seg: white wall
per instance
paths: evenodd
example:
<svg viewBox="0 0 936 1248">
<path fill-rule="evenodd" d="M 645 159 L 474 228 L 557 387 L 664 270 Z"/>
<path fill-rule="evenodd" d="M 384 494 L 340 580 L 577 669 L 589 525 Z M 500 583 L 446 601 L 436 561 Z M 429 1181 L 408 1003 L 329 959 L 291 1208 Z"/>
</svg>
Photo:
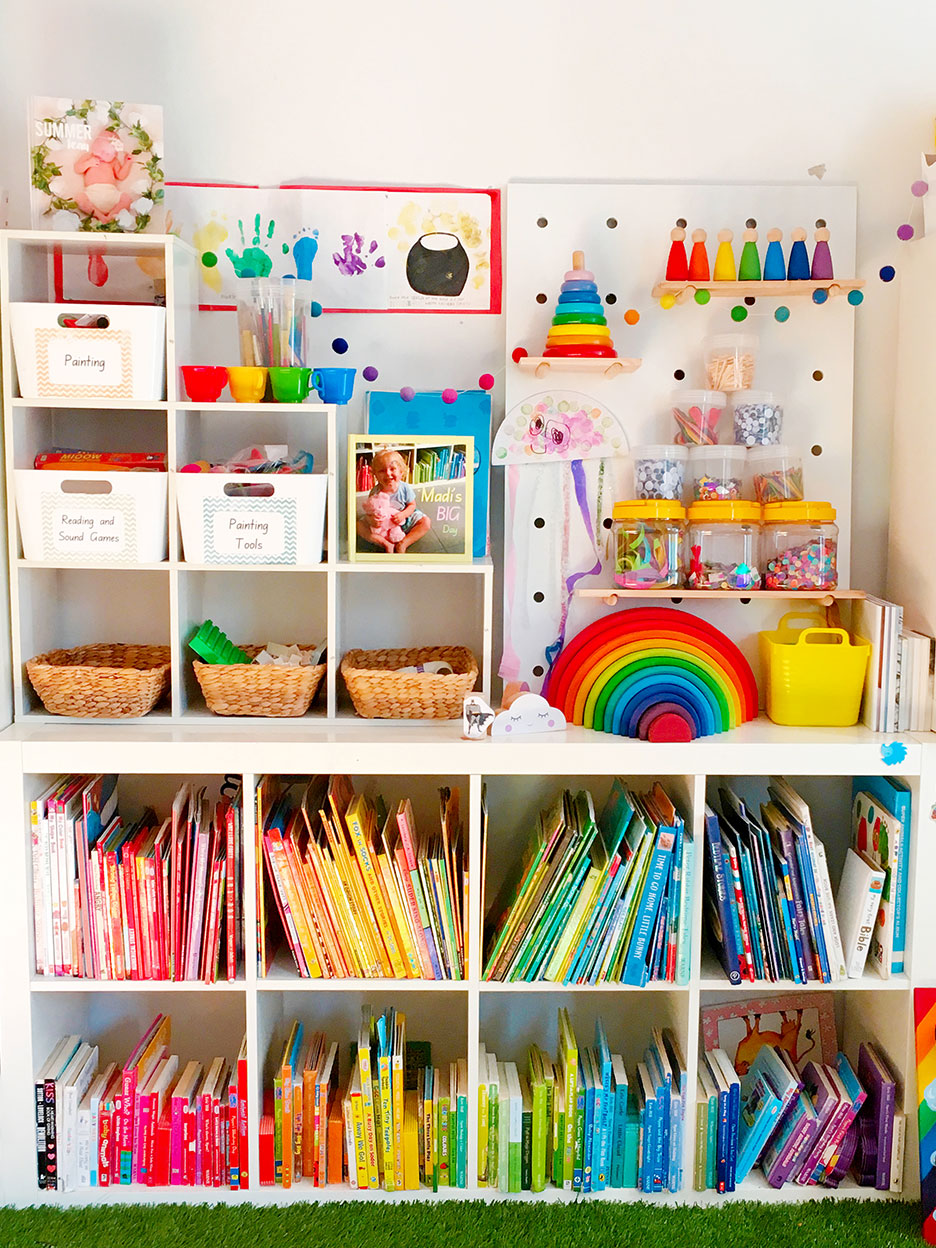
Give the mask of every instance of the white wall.
<svg viewBox="0 0 936 1248">
<path fill-rule="evenodd" d="M 881 264 L 902 262 L 895 230 L 907 213 L 921 148 L 931 146 L 936 6 L 923 0 L 809 0 L 789 0 L 782 6 L 747 0 L 713 0 L 704 6 L 680 0 L 475 0 L 474 5 L 410 0 L 323 4 L 308 0 L 163 0 L 146 6 L 69 0 L 1 0 L 0 19 L 0 184 L 10 186 L 12 223 L 26 224 L 25 98 L 31 93 L 98 96 L 164 103 L 170 177 L 268 183 L 303 177 L 332 181 L 504 185 L 510 179 L 547 179 L 769 182 L 806 180 L 808 167 L 824 161 L 828 180 L 859 186 L 859 270 L 868 280 L 867 300 L 856 316 L 858 341 L 853 584 L 882 585 L 895 347 L 896 282 L 886 287 L 876 277 Z M 503 326 L 479 317 L 468 330 L 455 318 L 416 379 L 382 368 L 381 384 L 470 385 L 501 349 Z"/>
</svg>

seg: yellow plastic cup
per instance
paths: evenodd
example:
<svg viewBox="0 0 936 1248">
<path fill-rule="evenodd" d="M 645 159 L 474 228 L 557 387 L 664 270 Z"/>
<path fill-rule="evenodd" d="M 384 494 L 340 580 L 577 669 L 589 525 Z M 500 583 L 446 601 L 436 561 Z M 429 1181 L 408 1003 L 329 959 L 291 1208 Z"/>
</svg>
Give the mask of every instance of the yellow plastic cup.
<svg viewBox="0 0 936 1248">
<path fill-rule="evenodd" d="M 267 380 L 267 368 L 256 366 L 228 366 L 228 381 L 231 394 L 235 401 L 241 403 L 258 403 L 263 401 Z"/>
</svg>

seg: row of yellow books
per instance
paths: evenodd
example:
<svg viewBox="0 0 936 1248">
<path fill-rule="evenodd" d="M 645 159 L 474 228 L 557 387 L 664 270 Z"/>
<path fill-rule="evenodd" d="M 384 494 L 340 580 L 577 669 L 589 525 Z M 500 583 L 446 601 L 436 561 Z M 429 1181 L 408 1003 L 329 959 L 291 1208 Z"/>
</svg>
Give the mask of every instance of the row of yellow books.
<svg viewBox="0 0 936 1248">
<path fill-rule="evenodd" d="M 297 778 L 263 777 L 256 791 L 259 976 L 267 975 L 277 946 L 273 912 L 300 976 L 316 978 L 464 979 L 466 961 L 467 853 L 460 817 L 458 789 L 441 789 L 439 829 L 430 834 L 418 831 L 410 800 L 404 799 L 388 807 L 382 798 L 355 793 L 351 781 L 345 776 Z"/>
</svg>

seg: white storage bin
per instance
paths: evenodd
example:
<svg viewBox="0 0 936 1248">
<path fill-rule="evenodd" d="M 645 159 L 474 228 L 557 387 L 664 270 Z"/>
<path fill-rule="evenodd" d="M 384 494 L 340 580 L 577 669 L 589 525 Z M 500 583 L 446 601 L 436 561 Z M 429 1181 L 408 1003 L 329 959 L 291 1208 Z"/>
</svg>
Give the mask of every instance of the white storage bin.
<svg viewBox="0 0 936 1248">
<path fill-rule="evenodd" d="M 14 484 L 24 558 L 38 561 L 97 560 L 122 564 L 162 562 L 168 555 L 167 502 L 168 472 L 43 471 L 30 469 L 14 470 Z"/>
<path fill-rule="evenodd" d="M 322 561 L 327 487 L 327 474 L 245 474 L 177 473 L 176 487 L 184 557 L 190 563 L 310 565 Z M 249 494 L 244 491 L 258 487 L 263 491 Z"/>
<path fill-rule="evenodd" d="M 165 396 L 165 308 L 155 306 L 12 303 L 10 307 L 12 337 L 21 398 L 63 398 L 125 400 L 162 400 Z M 64 323 L 87 319 L 91 323 L 77 327 Z"/>
</svg>

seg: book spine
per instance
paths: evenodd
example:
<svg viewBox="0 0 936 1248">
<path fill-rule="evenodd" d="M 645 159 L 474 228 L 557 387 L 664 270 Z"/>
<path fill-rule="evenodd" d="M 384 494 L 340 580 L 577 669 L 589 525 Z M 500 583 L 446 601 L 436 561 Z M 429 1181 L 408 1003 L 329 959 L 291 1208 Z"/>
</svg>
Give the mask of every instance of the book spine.
<svg viewBox="0 0 936 1248">
<path fill-rule="evenodd" d="M 110 1184 L 111 1170 L 112 1134 L 113 1114 L 111 1109 L 106 1106 L 100 1110 L 99 1118 L 97 1166 L 98 1180 L 98 1186 L 107 1188 Z"/>
</svg>

